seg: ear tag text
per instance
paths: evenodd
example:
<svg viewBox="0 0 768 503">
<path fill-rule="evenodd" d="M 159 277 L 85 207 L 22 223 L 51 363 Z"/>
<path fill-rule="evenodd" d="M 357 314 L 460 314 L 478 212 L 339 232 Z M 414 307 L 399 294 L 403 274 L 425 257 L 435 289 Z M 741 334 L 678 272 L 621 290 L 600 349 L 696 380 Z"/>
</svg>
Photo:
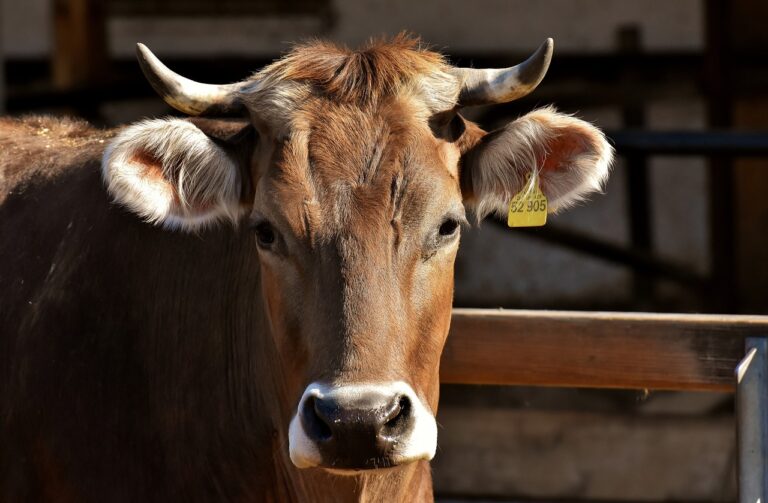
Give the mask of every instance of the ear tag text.
<svg viewBox="0 0 768 503">
<path fill-rule="evenodd" d="M 534 171 L 528 178 L 522 190 L 514 196 L 510 204 L 507 223 L 509 227 L 533 227 L 545 225 L 547 216 L 547 201 L 546 197 L 540 189 L 538 181 L 538 173 Z"/>
</svg>

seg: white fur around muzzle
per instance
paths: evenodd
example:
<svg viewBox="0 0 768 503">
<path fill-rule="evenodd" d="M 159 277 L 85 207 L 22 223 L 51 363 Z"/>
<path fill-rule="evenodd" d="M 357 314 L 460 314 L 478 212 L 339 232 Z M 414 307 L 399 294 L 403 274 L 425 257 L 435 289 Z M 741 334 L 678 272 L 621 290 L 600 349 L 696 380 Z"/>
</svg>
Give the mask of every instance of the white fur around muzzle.
<svg viewBox="0 0 768 503">
<path fill-rule="evenodd" d="M 300 417 L 300 412 L 306 400 L 310 397 L 322 398 L 329 397 L 352 397 L 372 392 L 377 393 L 407 396 L 412 404 L 414 426 L 410 433 L 394 454 L 394 460 L 398 465 L 420 460 L 431 460 L 435 455 L 437 440 L 437 425 L 433 414 L 411 387 L 405 382 L 398 381 L 384 384 L 362 384 L 334 386 L 315 382 L 306 388 L 299 402 L 296 413 L 291 421 L 289 429 L 289 452 L 291 461 L 297 468 L 308 468 L 321 465 L 323 460 L 318 448 L 304 430 Z"/>
</svg>

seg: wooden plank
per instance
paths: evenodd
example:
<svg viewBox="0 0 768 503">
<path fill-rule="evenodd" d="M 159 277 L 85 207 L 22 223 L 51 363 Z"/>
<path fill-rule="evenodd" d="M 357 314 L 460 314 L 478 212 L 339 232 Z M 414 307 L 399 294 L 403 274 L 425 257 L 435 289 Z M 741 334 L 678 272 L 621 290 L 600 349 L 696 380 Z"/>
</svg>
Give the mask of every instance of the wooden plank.
<svg viewBox="0 0 768 503">
<path fill-rule="evenodd" d="M 736 159 L 734 172 L 736 196 L 735 206 L 736 216 L 735 220 L 736 248 L 737 257 L 736 264 L 738 277 L 739 299 L 742 309 L 748 312 L 766 312 L 768 308 L 768 298 L 765 294 L 768 281 L 768 268 L 749 266 L 762 263 L 768 252 L 768 235 L 765 231 L 765 223 L 768 218 L 768 200 L 765 196 L 765 189 L 768 185 L 768 160 L 763 159 Z M 768 130 L 768 96 L 746 98 L 736 101 L 735 116 L 736 127 L 751 130 Z M 763 55 L 768 60 L 768 48 Z M 764 37 L 768 45 L 768 32 Z"/>
<path fill-rule="evenodd" d="M 744 355 L 744 342 L 747 337 L 768 335 L 768 316 L 708 315 L 506 310 L 454 309 L 451 329 L 442 359 L 441 382 L 448 383 L 646 389 L 719 391 L 732 392 L 735 388 L 734 369 Z"/>
<path fill-rule="evenodd" d="M 103 3 L 99 0 L 54 0 L 53 5 L 54 47 L 52 65 L 54 84 L 60 88 L 70 88 L 100 81 L 105 78 L 108 58 L 106 28 Z"/>
</svg>

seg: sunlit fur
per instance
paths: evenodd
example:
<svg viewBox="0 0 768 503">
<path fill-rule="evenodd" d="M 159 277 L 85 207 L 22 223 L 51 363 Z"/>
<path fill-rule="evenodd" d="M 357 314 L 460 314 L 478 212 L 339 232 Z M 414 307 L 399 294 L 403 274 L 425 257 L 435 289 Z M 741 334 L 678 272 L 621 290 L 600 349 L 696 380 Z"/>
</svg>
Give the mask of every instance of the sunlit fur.
<svg viewBox="0 0 768 503">
<path fill-rule="evenodd" d="M 103 175 L 107 188 L 117 202 L 126 206 L 148 222 L 159 224 L 171 229 L 194 230 L 223 218 L 234 223 L 240 215 L 239 201 L 241 189 L 240 170 L 226 153 L 194 125 L 186 121 L 177 119 L 140 121 L 120 132 L 105 151 L 102 165 Z"/>
<path fill-rule="evenodd" d="M 548 199 L 550 212 L 566 208 L 601 189 L 608 176 L 613 156 L 613 150 L 601 132 L 590 124 L 570 116 L 557 113 L 554 108 L 548 107 L 529 113 L 483 138 L 482 142 L 468 154 L 465 166 L 470 168 L 463 174 L 469 194 L 465 201 L 475 212 L 478 221 L 492 213 L 505 218 L 511 200 L 524 186 L 529 176 L 537 176 L 542 190 Z"/>
<path fill-rule="evenodd" d="M 429 114 L 454 109 L 460 89 L 460 84 L 442 55 L 426 49 L 418 39 L 402 34 L 390 40 L 373 40 L 356 51 L 322 41 L 314 41 L 295 46 L 287 55 L 255 74 L 250 80 L 254 83 L 241 89 L 241 98 L 259 119 L 276 129 L 284 128 L 286 114 L 290 116 L 311 94 L 320 95 L 337 104 L 350 104 L 363 107 L 375 105 L 394 96 L 409 96 L 424 105 L 427 119 Z"/>
<path fill-rule="evenodd" d="M 251 117 L 238 126 L 259 133 L 241 157 L 200 123 L 173 119 L 142 123 L 117 132 L 84 131 L 86 139 L 65 148 L 22 122 L 0 121 L 0 181 L 8 198 L 0 208 L 0 231 L 14 239 L 1 240 L 0 301 L 0 342 L 1 412 L 7 419 L 0 434 L 0 499 L 17 502 L 39 494 L 70 494 L 69 500 L 404 502 L 432 500 L 430 468 L 422 447 L 408 464 L 341 477 L 328 471 L 333 459 L 318 468 L 298 469 L 289 457 L 289 425 L 310 382 L 339 387 L 404 382 L 424 405 L 422 417 L 436 414 L 439 395 L 439 362 L 450 325 L 454 266 L 461 230 L 442 237 L 438 230 L 448 219 L 463 221 L 466 208 L 499 212 L 534 165 L 541 170 L 542 189 L 558 208 L 567 205 L 603 180 L 611 154 L 597 129 L 551 110 L 535 112 L 490 135 L 455 112 L 458 85 L 443 58 L 404 36 L 394 40 L 373 42 L 356 51 L 317 42 L 302 45 L 257 75 L 239 94 Z M 249 226 L 213 226 L 196 233 L 168 232 L 144 223 L 141 219 L 190 231 L 215 220 L 269 222 L 277 236 L 272 245 L 259 244 Z M 98 167 L 100 158 L 108 190 L 104 191 Z"/>
<path fill-rule="evenodd" d="M 295 413 L 307 384 L 317 382 L 344 388 L 366 383 L 404 382 L 413 388 L 423 409 L 420 432 L 433 422 L 438 396 L 438 362 L 449 324 L 453 282 L 453 262 L 458 244 L 458 235 L 436 244 L 436 232 L 448 212 L 460 219 L 463 214 L 455 148 L 433 136 L 428 124 L 413 117 L 412 110 L 424 104 L 394 97 L 374 107 L 329 102 L 320 95 L 307 99 L 292 117 L 290 133 L 270 143 L 269 164 L 252 167 L 258 176 L 251 220 L 271 222 L 281 237 L 272 250 L 261 251 L 264 298 L 274 337 L 281 348 L 290 382 L 291 416 Z M 405 492 L 418 502 L 417 487 L 429 483 L 420 475 L 404 488 L 396 488 L 395 479 L 423 473 L 425 461 L 417 461 L 395 469 L 356 475 L 361 484 L 393 482 L 387 490 L 374 496 L 366 490 L 367 497 L 374 501 L 406 501 Z M 429 438 L 410 438 L 403 446 L 406 452 L 432 452 L 423 446 Z M 303 466 L 318 464 L 310 444 L 305 447 L 309 459 L 295 458 Z M 293 442 L 306 440 L 294 419 Z"/>
<path fill-rule="evenodd" d="M 448 329 L 453 288 L 453 265 L 459 237 L 438 244 L 436 230 L 446 218 L 464 219 L 464 206 L 480 219 L 491 213 L 504 214 L 511 199 L 535 171 L 552 210 L 566 207 L 600 188 L 607 175 L 613 154 L 602 133 L 588 123 L 548 108 L 534 111 L 489 134 L 454 113 L 460 86 L 441 55 L 424 49 L 417 40 L 401 36 L 387 42 L 375 41 L 355 51 L 318 41 L 302 45 L 256 74 L 238 92 L 260 137 L 249 166 L 234 166 L 228 155 L 190 125 L 159 121 L 135 125 L 116 138 L 105 157 L 105 178 L 114 197 L 146 219 L 192 229 L 202 221 L 197 215 L 237 217 L 240 182 L 235 173 L 250 173 L 253 195 L 246 212 L 253 223 L 269 222 L 277 236 L 273 247 L 260 253 L 263 304 L 284 379 L 279 437 L 290 440 L 291 459 L 297 467 L 332 466 L 334 460 L 324 460 L 294 415 L 308 382 L 339 389 L 357 389 L 361 383 L 399 383 L 412 390 L 420 411 L 418 431 L 428 431 L 437 407 L 439 359 Z M 420 460 L 394 470 L 357 474 L 359 483 L 391 488 L 376 496 L 364 491 L 368 499 L 387 501 L 430 487 Z M 145 150 L 162 159 L 162 197 L 144 188 L 143 171 L 131 167 L 131 152 Z M 434 438 L 409 436 L 401 447 L 417 460 L 432 456 Z M 200 190 L 174 207 L 174 193 L 190 178 Z M 305 484 L 315 468 L 296 472 L 284 467 L 294 484 Z M 218 200 L 220 211 L 194 207 L 196 202 Z M 401 476 L 414 479 L 410 488 L 395 485 Z M 456 136 L 444 124 L 452 117 Z M 210 181 L 202 163 L 210 162 Z M 291 463 L 283 450 L 282 462 Z M 432 121 L 443 113 L 442 123 Z M 191 164 L 187 170 L 177 160 Z"/>
</svg>

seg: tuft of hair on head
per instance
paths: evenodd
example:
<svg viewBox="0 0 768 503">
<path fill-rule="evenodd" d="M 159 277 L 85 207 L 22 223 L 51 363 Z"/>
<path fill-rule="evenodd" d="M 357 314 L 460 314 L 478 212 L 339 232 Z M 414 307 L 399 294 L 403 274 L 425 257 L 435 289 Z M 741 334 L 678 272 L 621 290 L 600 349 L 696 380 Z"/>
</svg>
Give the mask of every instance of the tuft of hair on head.
<svg viewBox="0 0 768 503">
<path fill-rule="evenodd" d="M 447 96 L 443 99 L 454 103 L 458 92 L 456 79 L 449 71 L 450 67 L 442 54 L 432 51 L 422 43 L 419 38 L 407 32 L 402 32 L 390 38 L 382 37 L 371 38 L 358 49 L 352 50 L 344 46 L 319 40 L 311 40 L 297 44 L 282 58 L 263 69 L 251 78 L 259 84 L 259 89 L 267 88 L 272 83 L 291 81 L 310 84 L 314 92 L 327 97 L 337 103 L 348 103 L 364 106 L 378 103 L 386 97 L 395 95 L 406 88 L 423 86 L 425 79 L 430 87 L 436 87 Z M 440 80 L 449 81 L 450 85 L 443 84 Z"/>
</svg>

